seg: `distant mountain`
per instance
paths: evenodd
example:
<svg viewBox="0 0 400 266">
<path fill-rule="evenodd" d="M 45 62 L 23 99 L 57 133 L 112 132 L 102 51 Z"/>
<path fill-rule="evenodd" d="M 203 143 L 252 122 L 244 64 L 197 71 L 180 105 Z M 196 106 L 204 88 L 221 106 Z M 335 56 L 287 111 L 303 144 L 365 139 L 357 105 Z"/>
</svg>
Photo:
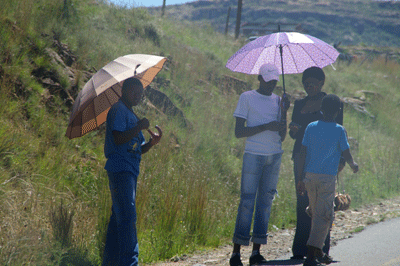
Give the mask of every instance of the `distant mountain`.
<svg viewBox="0 0 400 266">
<path fill-rule="evenodd" d="M 248 1 L 244 0 L 241 19 L 242 29 L 241 34 L 247 37 L 267 34 L 277 30 L 278 22 L 281 26 L 281 31 L 300 31 L 324 40 L 329 43 L 336 43 L 340 42 L 345 45 L 357 45 L 362 43 L 369 46 L 391 46 L 400 47 L 400 0 L 392 1 L 378 0 L 374 1 L 360 0 L 256 0 Z M 166 13 L 170 18 L 176 19 L 210 23 L 217 30 L 223 32 L 225 28 L 228 10 L 230 6 L 229 33 L 233 34 L 236 22 L 237 0 L 203 0 L 180 5 L 167 6 Z M 161 10 L 157 8 L 149 8 L 149 12 L 155 14 Z"/>
</svg>

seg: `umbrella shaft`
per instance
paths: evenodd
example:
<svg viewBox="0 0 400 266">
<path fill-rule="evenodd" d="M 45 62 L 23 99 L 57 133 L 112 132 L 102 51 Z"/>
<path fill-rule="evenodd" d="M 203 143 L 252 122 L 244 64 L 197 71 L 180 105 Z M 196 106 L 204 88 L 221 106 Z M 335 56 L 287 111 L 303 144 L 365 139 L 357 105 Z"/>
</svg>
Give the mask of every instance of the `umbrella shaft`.
<svg viewBox="0 0 400 266">
<path fill-rule="evenodd" d="M 284 73 L 283 58 L 283 49 L 282 45 L 279 46 L 281 58 L 281 65 L 282 75 L 283 89 L 283 93 L 285 93 L 285 86 Z"/>
</svg>

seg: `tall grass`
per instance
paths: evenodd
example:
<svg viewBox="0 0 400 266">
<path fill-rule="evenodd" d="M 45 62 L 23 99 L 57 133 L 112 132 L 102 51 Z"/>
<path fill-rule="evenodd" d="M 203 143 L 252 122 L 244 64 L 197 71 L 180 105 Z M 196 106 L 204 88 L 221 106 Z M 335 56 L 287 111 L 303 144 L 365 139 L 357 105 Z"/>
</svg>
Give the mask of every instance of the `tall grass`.
<svg viewBox="0 0 400 266">
<path fill-rule="evenodd" d="M 224 68 L 225 61 L 243 44 L 243 40 L 235 41 L 212 31 L 209 26 L 200 27 L 152 17 L 143 9 L 128 9 L 91 1 L 66 1 L 74 5 L 67 8 L 69 15 L 65 17 L 64 1 L 22 1 L 7 0 L 0 14 L 1 27 L 0 76 L 0 215 L 0 263 L 7 265 L 20 265 L 24 263 L 47 265 L 73 264 L 100 265 L 111 206 L 107 175 L 104 169 L 105 159 L 103 153 L 104 131 L 93 132 L 81 138 L 69 140 L 64 136 L 70 112 L 59 95 L 54 95 L 53 106 L 45 102 L 46 91 L 30 74 L 39 66 L 50 67 L 62 77 L 68 78 L 52 65 L 45 52 L 52 45 L 46 34 L 68 44 L 78 58 L 72 68 L 80 70 L 92 67 L 98 69 L 116 57 L 129 53 L 161 54 L 168 57 L 167 65 L 152 85 L 165 93 L 183 112 L 190 125 L 185 128 L 178 119 L 165 116 L 145 102 L 136 111 L 150 120 L 151 128 L 158 124 L 163 128 L 164 136 L 161 142 L 143 157 L 137 191 L 138 227 L 141 263 L 163 260 L 199 249 L 219 246 L 231 241 L 239 198 L 241 167 L 245 140 L 234 138 L 234 112 L 239 95 L 227 91 L 219 81 L 222 75 L 232 75 L 256 86 L 256 77 L 233 73 Z M 398 196 L 400 189 L 398 170 L 399 119 L 391 114 L 399 112 L 400 94 L 396 91 L 399 69 L 398 63 L 377 59 L 363 64 L 336 65 L 336 71 L 329 67 L 325 68 L 327 79 L 324 90 L 343 97 L 357 95 L 357 91 L 365 89 L 379 92 L 382 97 L 368 99 L 367 109 L 374 115 L 374 120 L 346 106 L 344 125 L 352 139 L 352 151 L 362 171 L 354 176 L 347 167 L 341 175 L 339 189 L 344 189 L 352 195 L 354 207 L 385 197 Z M 284 151 L 277 197 L 274 202 L 269 229 L 293 227 L 295 222 L 295 196 L 291 156 L 294 141 L 288 136 L 283 145 Z M 285 80 L 289 94 L 301 89 L 301 75 L 286 75 Z M 52 206 L 58 206 L 60 211 L 49 215 Z M 60 230 L 60 238 L 54 238 L 53 229 Z M 66 237 L 68 245 L 59 244 L 61 237 Z M 65 212 L 65 206 L 74 211 L 74 215 Z M 66 230 L 69 219 L 72 231 Z M 63 86 L 72 86 L 66 81 Z"/>
</svg>

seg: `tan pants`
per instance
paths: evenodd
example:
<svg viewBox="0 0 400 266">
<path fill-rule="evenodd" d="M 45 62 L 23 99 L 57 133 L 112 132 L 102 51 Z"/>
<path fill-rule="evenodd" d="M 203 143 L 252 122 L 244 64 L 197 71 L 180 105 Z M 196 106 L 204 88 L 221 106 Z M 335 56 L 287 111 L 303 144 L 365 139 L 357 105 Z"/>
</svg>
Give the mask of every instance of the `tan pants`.
<svg viewBox="0 0 400 266">
<path fill-rule="evenodd" d="M 327 235 L 332 225 L 334 218 L 334 208 L 335 186 L 335 176 L 331 175 L 318 174 L 310 173 L 306 173 L 304 181 L 307 191 L 309 199 L 309 209 L 311 213 L 312 222 L 311 223 L 311 229 L 307 245 L 308 245 L 322 249 Z"/>
</svg>

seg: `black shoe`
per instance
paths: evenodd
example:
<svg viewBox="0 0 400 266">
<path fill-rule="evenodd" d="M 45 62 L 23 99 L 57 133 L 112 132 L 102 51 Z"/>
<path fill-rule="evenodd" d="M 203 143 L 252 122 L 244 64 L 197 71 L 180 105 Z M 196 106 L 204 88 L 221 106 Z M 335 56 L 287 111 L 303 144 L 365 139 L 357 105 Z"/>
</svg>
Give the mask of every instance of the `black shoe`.
<svg viewBox="0 0 400 266">
<path fill-rule="evenodd" d="M 268 262 L 267 261 L 260 253 L 259 253 L 255 255 L 250 257 L 249 262 L 250 262 L 250 266 L 257 265 L 262 265 Z"/>
<path fill-rule="evenodd" d="M 238 254 L 235 255 L 231 257 L 229 262 L 230 264 L 230 266 L 243 266 L 243 265 L 241 261 L 240 255 L 236 255 Z"/>
<path fill-rule="evenodd" d="M 325 264 L 329 264 L 333 262 L 333 258 L 325 253 L 324 252 L 323 256 L 319 257 L 317 257 L 317 260 L 321 263 Z"/>
<path fill-rule="evenodd" d="M 322 264 L 315 259 L 313 260 L 306 259 L 303 264 L 303 266 L 322 266 Z"/>
<path fill-rule="evenodd" d="M 292 260 L 304 260 L 304 256 L 302 255 L 295 255 L 290 258 Z"/>
</svg>

